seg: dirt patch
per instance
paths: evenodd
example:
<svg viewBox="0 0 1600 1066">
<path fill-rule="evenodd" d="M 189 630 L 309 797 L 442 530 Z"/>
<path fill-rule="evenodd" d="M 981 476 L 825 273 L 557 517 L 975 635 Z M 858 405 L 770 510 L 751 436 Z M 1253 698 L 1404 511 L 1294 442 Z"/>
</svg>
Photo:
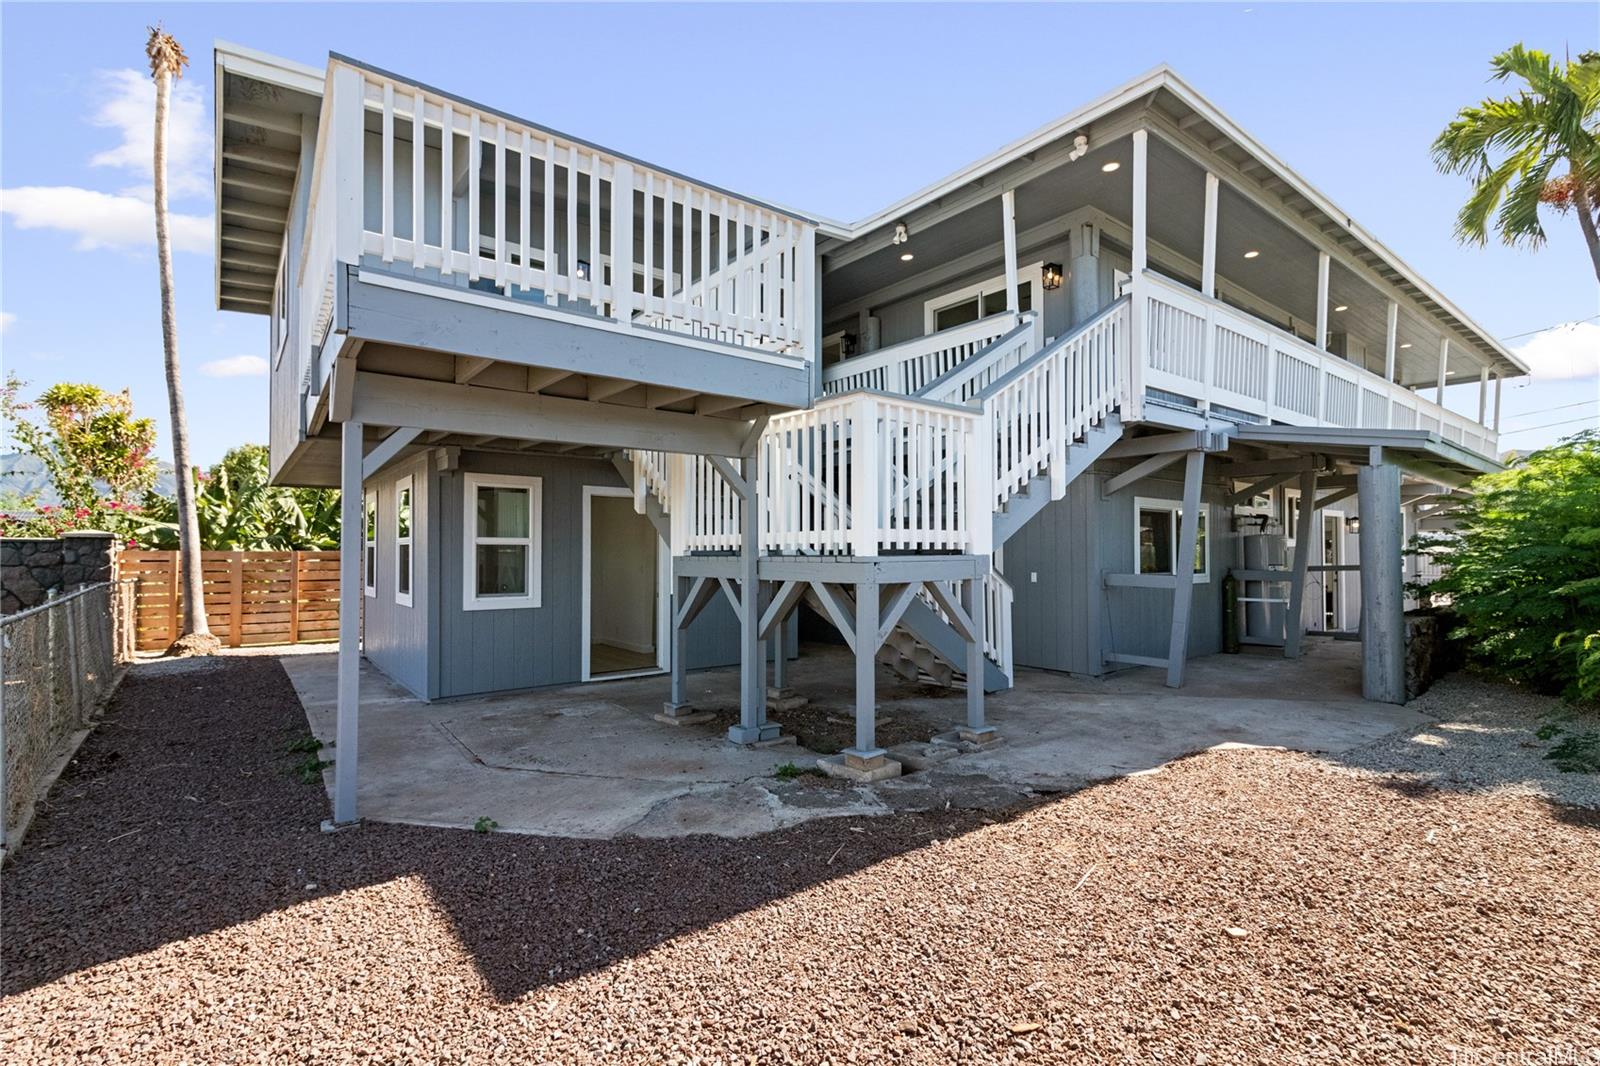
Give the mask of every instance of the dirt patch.
<svg viewBox="0 0 1600 1066">
<path fill-rule="evenodd" d="M 1578 1062 L 1600 1039 L 1600 814 L 1525 796 L 1391 788 L 1302 756 L 1273 751 L 1215 752 L 1013 813 L 958 812 L 824 820 L 754 838 L 588 841 L 375 825 L 324 836 L 325 793 L 296 779 L 291 743 L 306 727 L 277 664 L 256 658 L 202 674 L 132 675 L 6 873 L 0 1042 L 14 1062 L 444 1061 L 627 1062 L 1331 1061 L 1449 1063 L 1522 1055 Z"/>
<path fill-rule="evenodd" d="M 939 686 L 918 684 L 883 685 L 879 684 L 876 738 L 879 747 L 888 748 L 904 743 L 930 740 L 932 736 L 948 730 L 965 717 L 964 691 Z M 841 699 L 815 699 L 800 708 L 769 712 L 772 719 L 780 723 L 785 734 L 793 735 L 800 746 L 824 755 L 834 754 L 854 744 L 854 704 Z M 738 706 L 723 705 L 705 708 L 716 715 L 713 725 L 723 731 L 740 720 Z M 942 701 L 944 708 L 932 710 L 899 701 Z"/>
</svg>

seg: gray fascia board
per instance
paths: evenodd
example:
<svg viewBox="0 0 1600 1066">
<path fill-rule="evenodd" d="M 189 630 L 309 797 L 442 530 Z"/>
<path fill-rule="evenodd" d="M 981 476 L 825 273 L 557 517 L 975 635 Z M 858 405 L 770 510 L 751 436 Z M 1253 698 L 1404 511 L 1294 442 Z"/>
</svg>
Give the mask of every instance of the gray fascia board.
<svg viewBox="0 0 1600 1066">
<path fill-rule="evenodd" d="M 551 367 L 575 373 L 628 380 L 655 386 L 686 388 L 790 408 L 806 408 L 811 402 L 809 367 L 800 361 L 787 365 L 681 344 L 647 330 L 616 331 L 593 328 L 583 316 L 556 311 L 538 316 L 455 298 L 456 289 L 436 285 L 439 294 L 395 289 L 357 277 L 350 278 L 342 324 L 351 336 L 367 341 L 462 355 L 486 357 L 521 366 Z"/>
<path fill-rule="evenodd" d="M 652 171 L 773 212 L 806 224 L 819 225 L 817 218 L 771 202 L 762 200 L 695 178 L 568 133 L 563 132 L 506 111 L 492 107 L 401 74 L 396 73 L 344 54 L 330 51 L 330 61 L 342 63 L 378 77 L 400 83 L 457 103 L 468 109 L 475 110 L 581 146 Z"/>
<path fill-rule="evenodd" d="M 1432 458 L 1447 466 L 1455 466 L 1474 474 L 1495 472 L 1504 468 L 1499 463 L 1442 438 L 1432 430 L 1378 429 L 1348 429 L 1332 427 L 1257 426 L 1244 425 L 1235 430 L 1235 439 L 1247 442 L 1269 443 L 1287 446 L 1359 448 L 1381 447 L 1386 450 L 1418 453 Z"/>
</svg>

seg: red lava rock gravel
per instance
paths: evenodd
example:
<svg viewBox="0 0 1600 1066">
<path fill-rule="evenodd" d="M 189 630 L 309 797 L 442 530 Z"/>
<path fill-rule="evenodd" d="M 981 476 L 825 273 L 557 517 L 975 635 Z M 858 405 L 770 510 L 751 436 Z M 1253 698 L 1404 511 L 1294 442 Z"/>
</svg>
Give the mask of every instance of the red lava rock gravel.
<svg viewBox="0 0 1600 1066">
<path fill-rule="evenodd" d="M 332 837 L 317 832 L 326 797 L 293 775 L 289 743 L 306 728 L 292 689 L 272 659 L 229 659 L 209 671 L 131 675 L 5 875 L 0 1055 L 7 1063 L 458 1062 L 1488 1062 L 1509 1051 L 1579 1062 L 1600 1040 L 1600 815 L 1531 798 L 1445 793 L 1348 775 L 1305 756 L 1259 751 L 1215 752 L 998 817 L 970 813 L 820 821 L 755 839 L 580 841 L 374 825 Z"/>
</svg>

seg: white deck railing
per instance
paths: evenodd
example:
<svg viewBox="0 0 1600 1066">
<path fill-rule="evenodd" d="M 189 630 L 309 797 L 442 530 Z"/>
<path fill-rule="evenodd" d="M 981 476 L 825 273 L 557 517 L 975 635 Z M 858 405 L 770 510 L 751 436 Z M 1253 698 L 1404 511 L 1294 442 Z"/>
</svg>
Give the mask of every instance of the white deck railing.
<svg viewBox="0 0 1600 1066">
<path fill-rule="evenodd" d="M 1499 434 L 1466 416 L 1452 412 L 1412 391 L 1253 317 L 1149 271 L 1140 286 L 1146 313 L 1142 385 L 1196 400 L 1213 410 L 1220 407 L 1265 421 L 1299 425 L 1384 429 L 1426 429 L 1482 455 L 1496 455 Z"/>
<path fill-rule="evenodd" d="M 997 511 L 1035 475 L 1047 467 L 1063 472 L 1068 448 L 1102 420 L 1117 406 L 1129 356 L 1129 299 L 1123 298 L 1078 329 L 997 379 L 979 394 L 985 425 L 993 435 L 993 508 Z"/>
<path fill-rule="evenodd" d="M 759 350 L 800 355 L 809 351 L 812 328 L 815 226 L 808 221 L 409 83 L 335 62 L 332 138 L 318 155 L 335 182 L 338 212 L 356 219 L 355 252 L 436 279 L 491 284 L 502 293 L 555 306 L 580 306 L 623 325 L 655 327 Z"/>
<path fill-rule="evenodd" d="M 862 389 L 901 394 L 914 394 L 1014 330 L 1019 324 L 1019 315 L 1007 312 L 847 359 L 826 368 L 823 373 L 823 392 L 830 395 Z"/>
<path fill-rule="evenodd" d="M 998 379 L 1027 360 L 1043 346 L 1042 317 L 1032 312 L 1023 314 L 1017 326 L 916 392 L 921 398 L 943 402 L 966 403 Z"/>
</svg>

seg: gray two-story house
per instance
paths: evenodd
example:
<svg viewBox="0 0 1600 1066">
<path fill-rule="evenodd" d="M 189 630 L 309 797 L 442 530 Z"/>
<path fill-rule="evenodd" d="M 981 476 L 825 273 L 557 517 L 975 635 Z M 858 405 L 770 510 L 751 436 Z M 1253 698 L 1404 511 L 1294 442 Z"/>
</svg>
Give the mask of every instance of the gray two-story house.
<svg viewBox="0 0 1600 1066">
<path fill-rule="evenodd" d="M 895 772 L 874 737 L 876 667 L 966 687 L 965 744 L 987 742 L 984 694 L 1011 686 L 1020 666 L 1086 673 L 1152 666 L 1181 686 L 1187 659 L 1220 651 L 1226 629 L 1297 656 L 1307 630 L 1361 635 L 1367 697 L 1404 701 L 1403 546 L 1419 508 L 1496 465 L 1499 383 L 1526 370 L 1515 357 L 1362 227 L 1169 70 L 1161 67 L 857 223 L 841 223 L 632 157 L 338 54 L 316 69 L 222 43 L 216 47 L 217 306 L 271 319 L 271 464 L 277 481 L 344 490 L 336 822 L 355 819 L 360 656 L 425 700 L 662 671 L 665 721 L 688 719 L 683 672 L 701 665 L 740 665 L 741 717 L 729 740 L 760 744 L 781 730 L 767 715 L 769 689 L 782 690 L 801 606 L 834 626 L 855 655 L 856 735 L 841 771 L 868 778 Z M 1447 384 L 1476 382 L 1475 412 L 1443 407 Z"/>
</svg>

